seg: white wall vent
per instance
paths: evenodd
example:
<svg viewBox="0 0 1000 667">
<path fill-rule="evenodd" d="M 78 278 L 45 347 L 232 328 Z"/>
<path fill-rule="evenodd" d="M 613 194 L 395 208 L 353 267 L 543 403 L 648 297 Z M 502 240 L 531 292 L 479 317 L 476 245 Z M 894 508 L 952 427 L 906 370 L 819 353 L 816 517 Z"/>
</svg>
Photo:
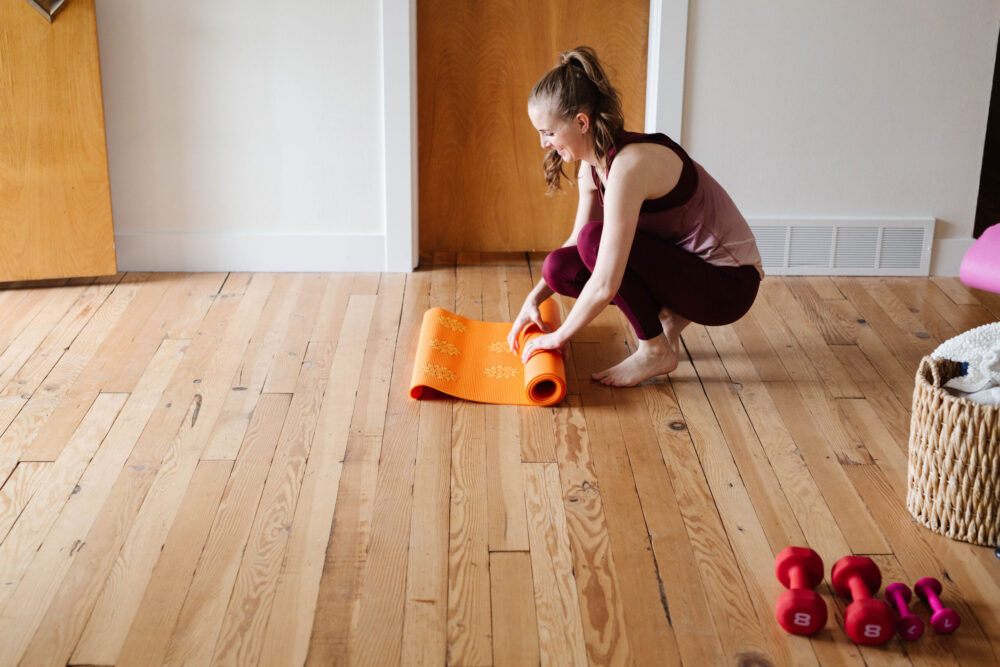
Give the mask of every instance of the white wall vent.
<svg viewBox="0 0 1000 667">
<path fill-rule="evenodd" d="M 752 219 L 748 221 L 757 241 L 765 272 L 774 275 L 873 275 L 928 276 L 935 220 L 931 218 L 903 219 L 846 219 Z"/>
</svg>

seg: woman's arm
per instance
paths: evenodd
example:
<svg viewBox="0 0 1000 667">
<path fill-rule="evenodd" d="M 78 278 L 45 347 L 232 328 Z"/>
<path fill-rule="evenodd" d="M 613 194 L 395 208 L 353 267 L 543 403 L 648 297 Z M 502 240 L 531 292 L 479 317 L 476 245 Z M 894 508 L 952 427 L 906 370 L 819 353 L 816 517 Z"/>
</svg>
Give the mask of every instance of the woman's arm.
<svg viewBox="0 0 1000 667">
<path fill-rule="evenodd" d="M 590 171 L 590 166 L 581 160 L 580 175 L 577 180 L 578 194 L 578 205 L 571 234 L 561 247 L 574 245 L 580 230 L 591 220 L 600 220 L 602 213 L 596 190 Z M 521 310 L 514 322 L 508 336 L 508 343 L 512 350 L 517 354 L 517 335 L 526 324 L 533 322 L 543 331 L 547 331 L 541 322 L 538 307 L 541 303 L 554 294 L 554 290 L 548 286 L 544 279 L 540 279 L 526 298 Z"/>
<path fill-rule="evenodd" d="M 602 311 L 617 293 L 622 281 L 637 227 L 640 208 L 644 200 L 661 196 L 675 186 L 679 178 L 682 165 L 679 159 L 664 162 L 651 155 L 644 146 L 628 146 L 617 155 L 608 178 L 604 198 L 604 215 L 601 239 L 594 269 L 562 326 L 555 332 L 535 339 L 525 346 L 521 357 L 525 360 L 540 349 L 559 349 Z"/>
<path fill-rule="evenodd" d="M 636 154 L 624 151 L 617 158 L 608 177 L 604 198 L 604 219 L 599 249 L 593 271 L 562 326 L 556 331 L 564 344 L 599 314 L 616 295 L 622 281 L 637 227 L 639 212 L 647 190 L 643 170 Z"/>
</svg>

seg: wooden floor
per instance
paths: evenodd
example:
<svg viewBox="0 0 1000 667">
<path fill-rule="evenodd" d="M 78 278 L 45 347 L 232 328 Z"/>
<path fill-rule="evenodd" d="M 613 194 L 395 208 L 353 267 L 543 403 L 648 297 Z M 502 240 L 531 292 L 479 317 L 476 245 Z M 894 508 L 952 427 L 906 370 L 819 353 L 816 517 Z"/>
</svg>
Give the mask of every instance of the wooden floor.
<svg viewBox="0 0 1000 667">
<path fill-rule="evenodd" d="M 140 274 L 0 289 L 0 665 L 302 664 L 469 665 L 997 664 L 1000 659 L 1000 562 L 989 549 L 943 539 L 912 521 L 905 507 L 910 397 L 917 361 L 946 338 L 1000 316 L 1000 297 L 966 289 L 956 279 L 768 278 L 750 315 L 730 327 L 686 329 L 679 370 L 637 388 L 613 391 L 584 378 L 623 357 L 632 343 L 618 311 L 608 308 L 568 350 L 569 396 L 554 409 L 486 406 L 447 399 L 410 400 L 408 389 L 421 314 L 434 304 L 477 319 L 510 320 L 538 275 L 540 255 L 439 255 L 414 274 Z M 958 633 L 859 650 L 841 630 L 843 604 L 821 586 L 832 612 L 827 628 L 814 639 L 788 636 L 773 622 L 773 602 L 782 590 L 773 573 L 773 556 L 787 545 L 811 545 L 829 566 L 846 553 L 872 555 L 888 582 L 934 575 L 944 582 L 943 600 L 964 618 Z"/>
</svg>

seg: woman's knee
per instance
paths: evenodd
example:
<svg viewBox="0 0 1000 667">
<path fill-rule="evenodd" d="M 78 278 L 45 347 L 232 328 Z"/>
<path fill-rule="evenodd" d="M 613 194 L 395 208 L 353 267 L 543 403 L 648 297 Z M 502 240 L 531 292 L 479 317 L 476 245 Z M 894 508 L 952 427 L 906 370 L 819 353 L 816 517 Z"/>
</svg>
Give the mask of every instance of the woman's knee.
<svg viewBox="0 0 1000 667">
<path fill-rule="evenodd" d="M 560 294 L 569 295 L 568 292 L 573 291 L 569 287 L 580 269 L 580 260 L 576 250 L 573 246 L 555 249 L 547 255 L 542 266 L 542 276 L 548 286 Z"/>
<path fill-rule="evenodd" d="M 577 245 L 580 258 L 589 269 L 593 269 L 595 264 L 603 228 L 603 221 L 591 221 L 584 226 L 579 233 L 577 239 Z"/>
</svg>

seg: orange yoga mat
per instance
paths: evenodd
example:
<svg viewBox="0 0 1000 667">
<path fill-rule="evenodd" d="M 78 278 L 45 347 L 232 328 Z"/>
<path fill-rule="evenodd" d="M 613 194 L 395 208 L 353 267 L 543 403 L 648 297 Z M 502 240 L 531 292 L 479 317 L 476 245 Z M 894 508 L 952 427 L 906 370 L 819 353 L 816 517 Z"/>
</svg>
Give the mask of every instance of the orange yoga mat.
<svg viewBox="0 0 1000 667">
<path fill-rule="evenodd" d="M 410 391 L 411 398 L 420 398 L 425 386 L 459 398 L 483 403 L 546 406 L 558 403 L 566 394 L 565 366 L 562 356 L 558 351 L 542 351 L 535 354 L 525 363 L 509 349 L 507 339 L 512 323 L 474 321 L 458 316 L 439 307 L 425 311 L 415 360 Z M 540 305 L 541 318 L 553 332 L 560 324 L 559 307 L 551 298 Z M 519 334 L 520 345 L 543 334 L 534 324 L 529 324 Z"/>
</svg>

